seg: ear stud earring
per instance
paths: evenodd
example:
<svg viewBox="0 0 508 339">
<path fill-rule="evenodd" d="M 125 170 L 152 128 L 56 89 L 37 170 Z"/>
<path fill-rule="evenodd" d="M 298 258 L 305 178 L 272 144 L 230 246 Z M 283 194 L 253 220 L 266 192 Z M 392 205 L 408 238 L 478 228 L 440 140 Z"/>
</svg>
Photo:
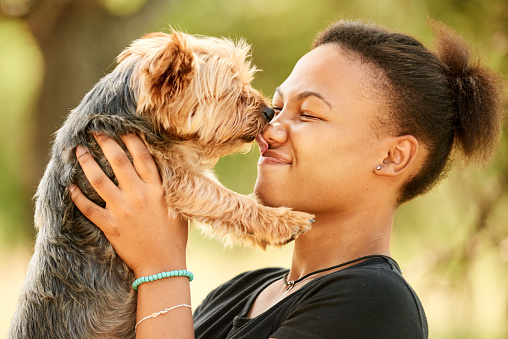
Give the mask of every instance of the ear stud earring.
<svg viewBox="0 0 508 339">
<path fill-rule="evenodd" d="M 381 170 L 381 165 L 378 165 L 376 168 L 376 170 L 379 170 L 377 171 Z"/>
</svg>

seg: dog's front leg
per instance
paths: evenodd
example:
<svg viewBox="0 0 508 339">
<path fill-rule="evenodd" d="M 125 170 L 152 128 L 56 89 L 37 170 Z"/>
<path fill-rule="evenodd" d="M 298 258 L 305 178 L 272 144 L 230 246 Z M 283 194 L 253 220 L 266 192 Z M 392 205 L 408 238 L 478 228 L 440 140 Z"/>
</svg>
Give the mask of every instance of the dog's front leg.
<svg viewBox="0 0 508 339">
<path fill-rule="evenodd" d="M 234 239 L 265 247 L 269 245 L 280 245 L 288 242 L 309 229 L 313 218 L 311 214 L 295 211 L 285 207 L 273 208 L 262 205 L 256 199 L 236 193 L 224 187 L 215 179 L 211 173 L 199 174 L 187 172 L 172 176 L 171 180 L 165 181 L 168 204 L 185 217 L 202 223 L 210 225 L 210 232 L 214 235 L 220 237 L 229 236 Z"/>
</svg>

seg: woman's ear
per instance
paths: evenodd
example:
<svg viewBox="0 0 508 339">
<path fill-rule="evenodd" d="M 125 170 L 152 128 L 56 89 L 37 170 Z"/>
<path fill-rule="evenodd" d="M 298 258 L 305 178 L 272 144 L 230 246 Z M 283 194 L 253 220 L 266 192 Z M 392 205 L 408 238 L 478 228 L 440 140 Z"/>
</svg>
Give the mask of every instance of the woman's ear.
<svg viewBox="0 0 508 339">
<path fill-rule="evenodd" d="M 405 173 L 416 165 L 417 161 L 416 161 L 419 151 L 419 144 L 416 138 L 411 135 L 403 135 L 390 140 L 388 145 L 389 147 L 384 159 L 377 166 L 374 171 L 377 175 L 393 176 L 397 176 L 403 173 Z"/>
</svg>

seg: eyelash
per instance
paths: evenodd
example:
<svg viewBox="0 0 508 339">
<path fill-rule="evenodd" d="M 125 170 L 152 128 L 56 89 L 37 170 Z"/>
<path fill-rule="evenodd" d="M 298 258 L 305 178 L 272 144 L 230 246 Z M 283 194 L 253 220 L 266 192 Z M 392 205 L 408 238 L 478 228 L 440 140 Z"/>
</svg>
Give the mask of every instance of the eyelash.
<svg viewBox="0 0 508 339">
<path fill-rule="evenodd" d="M 299 116 L 303 118 L 310 119 L 316 119 L 318 118 L 311 114 L 307 114 L 305 113 L 307 112 L 303 111 L 301 112 L 300 112 Z M 276 116 L 281 112 L 282 108 L 274 107 L 273 106 L 274 112 L 274 116 Z"/>
<path fill-rule="evenodd" d="M 311 114 L 306 114 L 305 110 L 304 112 L 303 110 L 300 114 L 300 116 L 305 118 L 316 119 L 316 117 Z"/>
</svg>

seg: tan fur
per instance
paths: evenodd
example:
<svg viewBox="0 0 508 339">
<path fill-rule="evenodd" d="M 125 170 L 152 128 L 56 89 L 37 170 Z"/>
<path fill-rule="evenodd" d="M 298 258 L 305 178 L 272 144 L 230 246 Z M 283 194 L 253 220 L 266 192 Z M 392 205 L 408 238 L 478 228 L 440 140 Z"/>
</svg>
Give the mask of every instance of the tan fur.
<svg viewBox="0 0 508 339">
<path fill-rule="evenodd" d="M 260 113 L 265 105 L 269 105 L 266 99 L 250 85 L 256 70 L 249 62 L 249 46 L 242 41 L 235 45 L 231 40 L 214 38 L 196 37 L 176 32 L 171 35 L 160 33 L 153 33 L 135 42 L 119 56 L 119 68 L 135 62 L 139 85 L 138 113 L 149 116 L 156 129 L 169 135 L 178 137 L 179 141 L 163 151 L 149 146 L 160 168 L 169 204 L 186 217 L 211 226 L 206 228 L 210 234 L 220 237 L 227 236 L 245 243 L 261 246 L 283 244 L 309 228 L 312 215 L 292 211 L 286 207 L 272 208 L 262 206 L 254 198 L 242 196 L 225 188 L 215 179 L 210 170 L 219 157 L 242 150 L 267 124 Z"/>
</svg>

